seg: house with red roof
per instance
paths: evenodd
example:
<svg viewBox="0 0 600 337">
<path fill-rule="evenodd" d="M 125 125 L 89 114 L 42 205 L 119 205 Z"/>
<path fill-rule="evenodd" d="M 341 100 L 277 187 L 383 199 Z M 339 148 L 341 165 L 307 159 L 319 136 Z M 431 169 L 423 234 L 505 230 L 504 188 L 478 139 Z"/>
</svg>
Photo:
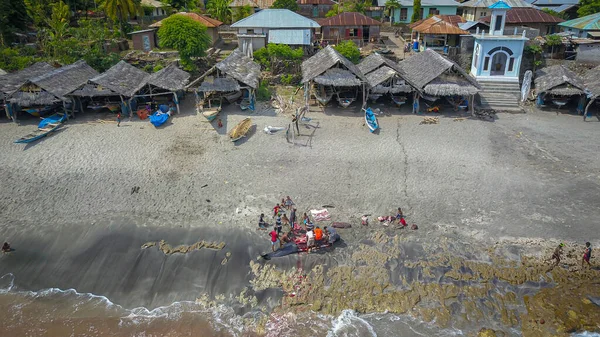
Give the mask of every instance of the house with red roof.
<svg viewBox="0 0 600 337">
<path fill-rule="evenodd" d="M 540 35 L 554 34 L 559 32 L 558 24 L 565 21 L 558 17 L 549 14 L 536 8 L 528 7 L 515 7 L 509 9 L 506 13 L 505 29 L 508 30 L 518 27 L 526 27 L 539 30 Z M 478 20 L 489 24 L 491 20 L 491 16 L 487 16 Z"/>
<path fill-rule="evenodd" d="M 371 41 L 377 41 L 380 36 L 380 28 L 382 23 L 360 13 L 354 12 L 345 12 L 335 16 L 323 19 L 317 20 L 321 27 L 321 40 L 325 41 L 332 44 L 336 44 L 341 41 L 348 40 L 354 41 L 359 47 Z"/>
</svg>

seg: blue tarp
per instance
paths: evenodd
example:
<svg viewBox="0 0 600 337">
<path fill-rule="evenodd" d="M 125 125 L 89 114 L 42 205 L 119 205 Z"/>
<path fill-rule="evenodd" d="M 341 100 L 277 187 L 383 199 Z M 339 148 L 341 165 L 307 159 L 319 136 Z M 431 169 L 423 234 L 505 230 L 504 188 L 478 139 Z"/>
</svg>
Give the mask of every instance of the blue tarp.
<svg viewBox="0 0 600 337">
<path fill-rule="evenodd" d="M 169 111 L 169 107 L 168 105 L 160 104 L 162 105 L 158 105 L 160 106 L 158 107 L 161 112 L 166 113 Z"/>
<path fill-rule="evenodd" d="M 158 111 L 157 111 L 149 117 L 151 123 L 156 127 L 158 127 L 162 125 L 168 120 L 169 116 L 167 113 L 162 113 Z M 167 110 L 168 112 L 168 108 L 167 106 Z"/>
</svg>

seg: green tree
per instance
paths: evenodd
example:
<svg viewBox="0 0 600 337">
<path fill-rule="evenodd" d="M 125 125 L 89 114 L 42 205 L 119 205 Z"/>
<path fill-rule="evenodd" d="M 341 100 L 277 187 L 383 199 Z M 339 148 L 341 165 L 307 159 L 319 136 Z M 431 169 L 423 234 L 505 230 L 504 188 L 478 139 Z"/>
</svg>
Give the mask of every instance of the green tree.
<svg viewBox="0 0 600 337">
<path fill-rule="evenodd" d="M 278 9 L 288 9 L 292 11 L 296 11 L 300 8 L 299 7 L 296 1 L 296 0 L 276 0 L 271 7 L 271 8 Z"/>
<path fill-rule="evenodd" d="M 175 15 L 163 20 L 158 32 L 158 36 L 160 40 L 161 46 L 175 49 L 178 51 L 184 67 L 191 69 L 195 68 L 190 58 L 204 56 L 207 49 L 211 44 L 211 40 L 206 31 L 207 29 L 204 25 L 186 16 L 180 15 Z"/>
<path fill-rule="evenodd" d="M 395 0 L 387 0 L 384 5 L 388 12 L 388 16 L 390 17 L 390 22 L 391 24 L 394 16 L 395 9 L 396 10 L 401 8 L 401 5 Z"/>
<path fill-rule="evenodd" d="M 335 46 L 334 48 L 341 54 L 352 62 L 356 64 L 359 63 L 360 59 L 360 51 L 357 45 L 352 41 L 344 41 Z"/>
<path fill-rule="evenodd" d="M 176 9 L 179 10 L 183 9 L 187 10 L 190 5 L 192 5 L 192 1 L 190 0 L 165 0 L 162 2 L 168 3 L 171 7 Z"/>
<path fill-rule="evenodd" d="M 551 58 L 553 58 L 554 54 L 554 47 L 562 45 L 562 39 L 560 36 L 556 35 L 549 35 L 545 37 L 545 41 L 546 45 L 551 47 Z"/>
<path fill-rule="evenodd" d="M 209 0 L 207 4 L 207 13 L 209 14 L 214 18 L 225 23 L 230 23 L 231 21 L 232 10 L 229 6 L 232 0 Z"/>
<path fill-rule="evenodd" d="M 581 17 L 593 14 L 600 12 L 600 0 L 580 0 L 579 4 L 580 8 L 578 9 L 577 14 Z"/>
<path fill-rule="evenodd" d="M 15 32 L 26 28 L 27 21 L 27 13 L 25 5 L 22 0 L 0 0 L 0 46 L 8 46 L 13 40 Z"/>
<path fill-rule="evenodd" d="M 25 5 L 27 14 L 32 20 L 34 25 L 38 28 L 44 27 L 46 20 L 49 16 L 51 12 L 51 5 L 56 1 L 40 0 L 24 0 Z"/>
<path fill-rule="evenodd" d="M 421 0 L 414 0 L 413 7 L 413 14 L 411 18 L 411 23 L 413 23 L 422 19 L 421 14 Z"/>
<path fill-rule="evenodd" d="M 542 49 L 538 44 L 533 44 L 529 45 L 524 48 L 525 53 L 526 53 L 532 56 L 533 60 L 533 70 L 531 70 L 535 73 L 537 67 L 541 65 L 542 61 L 537 59 L 539 55 L 540 57 L 541 55 L 543 50 Z"/>
<path fill-rule="evenodd" d="M 567 17 L 566 13 L 562 12 L 557 12 L 551 9 L 547 8 L 543 8 L 542 11 L 553 16 L 563 19 L 567 19 Z"/>
<path fill-rule="evenodd" d="M 119 29 L 121 36 L 125 36 L 123 26 L 123 22 L 130 16 L 136 15 L 138 11 L 138 2 L 131 0 L 102 0 L 101 6 L 108 17 L 114 20 L 119 22 Z"/>
<path fill-rule="evenodd" d="M 253 9 L 252 7 L 248 5 L 244 5 L 233 10 L 232 17 L 232 22 L 236 22 L 249 16 L 252 14 Z"/>
</svg>

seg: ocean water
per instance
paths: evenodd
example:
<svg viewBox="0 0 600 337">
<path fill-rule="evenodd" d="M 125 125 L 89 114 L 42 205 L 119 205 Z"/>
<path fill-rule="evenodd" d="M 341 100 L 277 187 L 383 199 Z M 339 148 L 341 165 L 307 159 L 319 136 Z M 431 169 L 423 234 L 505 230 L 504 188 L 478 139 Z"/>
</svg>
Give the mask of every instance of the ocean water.
<svg viewBox="0 0 600 337">
<path fill-rule="evenodd" d="M 344 310 L 339 316 L 333 317 L 309 311 L 296 313 L 289 312 L 264 314 L 259 310 L 239 316 L 232 308 L 222 305 L 206 307 L 192 300 L 172 303 L 171 305 L 152 309 L 142 308 L 123 308 L 106 297 L 87 293 L 80 293 L 73 289 L 64 290 L 53 288 L 36 291 L 27 291 L 19 290 L 11 273 L 0 277 L 0 305 L 4 310 L 0 310 L 0 325 L 3 331 L 2 335 L 13 336 L 121 336 L 157 337 L 162 336 L 200 336 L 211 337 L 246 336 L 263 336 L 276 337 L 285 336 L 310 337 L 315 336 L 338 337 L 370 337 L 381 336 L 416 337 L 420 336 L 437 337 L 466 336 L 470 333 L 456 329 L 440 329 L 433 323 L 421 321 L 408 315 L 397 315 L 386 313 L 358 314 L 351 310 Z M 583 332 L 571 335 L 575 337 L 600 337 L 598 333 Z M 257 322 L 266 320 L 264 332 L 257 329 Z M 519 331 L 509 331 L 508 335 L 520 335 Z"/>
</svg>

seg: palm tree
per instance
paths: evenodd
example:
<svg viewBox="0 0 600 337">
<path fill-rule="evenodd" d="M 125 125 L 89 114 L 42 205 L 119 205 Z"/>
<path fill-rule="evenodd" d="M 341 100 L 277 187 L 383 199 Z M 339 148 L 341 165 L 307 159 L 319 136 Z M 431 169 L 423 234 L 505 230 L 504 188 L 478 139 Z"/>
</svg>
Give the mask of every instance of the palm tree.
<svg viewBox="0 0 600 337">
<path fill-rule="evenodd" d="M 388 11 L 390 19 L 390 23 L 392 23 L 394 12 L 396 9 L 400 9 L 401 7 L 401 5 L 395 0 L 387 0 L 385 3 L 385 7 Z"/>
<path fill-rule="evenodd" d="M 119 21 L 119 28 L 122 36 L 124 36 L 123 27 L 123 21 L 130 15 L 135 15 L 137 11 L 138 7 L 134 0 L 102 0 L 102 7 L 107 16 L 112 19 Z"/>
<path fill-rule="evenodd" d="M 207 4 L 207 12 L 214 18 L 225 23 L 229 23 L 231 18 L 232 11 L 229 5 L 231 2 L 231 0 L 209 0 Z"/>
</svg>

